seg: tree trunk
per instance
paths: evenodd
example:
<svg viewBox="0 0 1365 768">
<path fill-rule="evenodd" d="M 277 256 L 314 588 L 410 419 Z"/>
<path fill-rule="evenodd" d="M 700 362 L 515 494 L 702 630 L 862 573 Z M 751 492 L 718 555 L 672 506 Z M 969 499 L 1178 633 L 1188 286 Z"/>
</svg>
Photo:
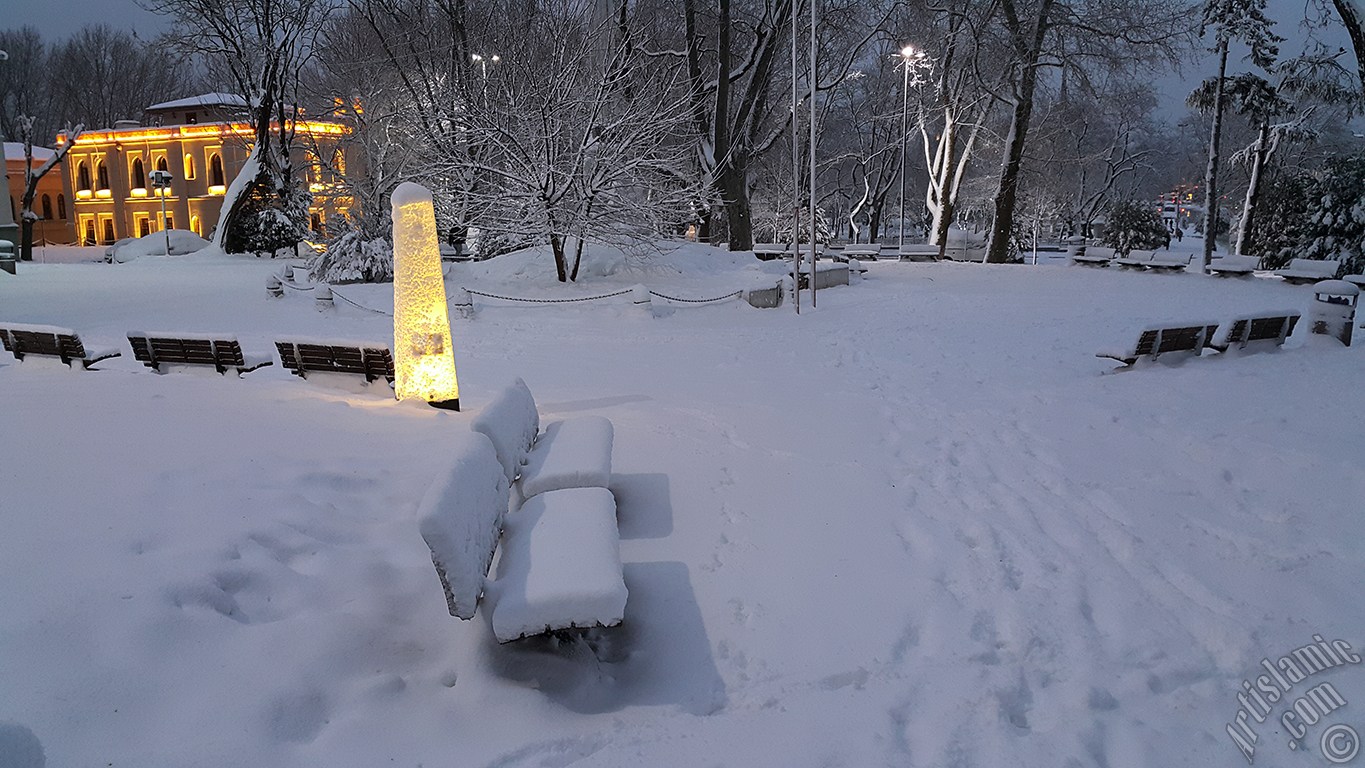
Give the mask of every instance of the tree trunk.
<svg viewBox="0 0 1365 768">
<path fill-rule="evenodd" d="M 1238 255 L 1245 255 L 1244 250 L 1247 244 L 1247 238 L 1253 222 L 1256 207 L 1260 199 L 1262 173 L 1269 154 L 1270 129 L 1269 120 L 1262 120 L 1255 149 L 1252 155 L 1252 163 L 1248 188 L 1245 199 L 1234 253 Z"/>
<path fill-rule="evenodd" d="M 556 268 L 557 277 L 560 283 L 568 282 L 566 260 L 563 241 L 561 237 L 558 233 L 552 231 L 549 236 L 549 241 L 551 245 Z"/>
<path fill-rule="evenodd" d="M 747 164 L 745 159 L 736 155 L 723 164 L 719 178 L 721 195 L 723 200 L 728 233 L 729 251 L 746 251 L 752 248 L 753 240 L 750 202 L 747 187 Z"/>
<path fill-rule="evenodd" d="M 1207 274 L 1216 244 L 1218 199 L 1217 194 L 1217 174 L 1220 157 L 1221 132 L 1224 107 L 1224 91 L 1227 61 L 1229 53 L 1228 40 L 1222 39 L 1218 47 L 1219 64 L 1212 110 L 1212 124 L 1210 134 L 1208 163 L 1206 169 L 1205 184 L 1204 246 L 1201 258 L 1201 272 Z"/>
<path fill-rule="evenodd" d="M 1025 40 L 1019 27 L 1011 30 L 1021 71 L 1006 146 L 1005 158 L 1002 164 L 990 237 L 986 257 L 987 263 L 1005 263 L 1009 256 L 1013 220 L 1017 201 L 1018 183 L 1033 108 L 1038 66 L 1054 0 L 1043 0 L 1038 9 L 1031 39 Z"/>
<path fill-rule="evenodd" d="M 1365 10 L 1358 4 L 1358 0 L 1333 0 L 1333 4 L 1339 15 L 1350 37 L 1356 57 L 1358 68 L 1358 78 L 1365 84 L 1365 26 Z"/>
</svg>

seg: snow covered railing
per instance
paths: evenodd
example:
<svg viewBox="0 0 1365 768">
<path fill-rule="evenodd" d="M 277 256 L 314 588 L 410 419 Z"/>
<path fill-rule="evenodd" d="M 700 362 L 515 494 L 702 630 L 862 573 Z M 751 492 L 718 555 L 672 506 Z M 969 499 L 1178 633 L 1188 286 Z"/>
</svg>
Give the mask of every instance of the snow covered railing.
<svg viewBox="0 0 1365 768">
<path fill-rule="evenodd" d="M 159 373 L 164 365 L 212 366 L 218 373 L 225 375 L 229 368 L 235 369 L 239 375 L 273 364 L 273 360 L 267 356 L 245 355 L 236 337 L 229 334 L 192 334 L 186 333 L 129 331 L 127 336 L 136 360 Z"/>
<path fill-rule="evenodd" d="M 419 509 L 420 530 L 431 552 L 453 616 L 472 618 L 482 595 L 491 602 L 493 632 L 500 643 L 560 630 L 615 626 L 623 620 L 627 594 L 620 557 L 615 501 L 607 486 L 611 476 L 612 424 L 605 417 L 583 416 L 550 423 L 541 434 L 539 415 L 529 389 L 519 378 L 482 410 L 472 425 L 473 434 L 462 438 L 452 465 L 429 489 Z M 487 570 L 500 543 L 496 576 L 489 580 Z"/>
<path fill-rule="evenodd" d="M 121 351 L 111 348 L 87 349 L 77 333 L 73 329 L 46 325 L 7 323 L 0 325 L 0 343 L 20 362 L 28 355 L 55 357 L 70 367 L 73 362 L 80 362 L 85 369 L 104 359 L 121 356 Z"/>
</svg>

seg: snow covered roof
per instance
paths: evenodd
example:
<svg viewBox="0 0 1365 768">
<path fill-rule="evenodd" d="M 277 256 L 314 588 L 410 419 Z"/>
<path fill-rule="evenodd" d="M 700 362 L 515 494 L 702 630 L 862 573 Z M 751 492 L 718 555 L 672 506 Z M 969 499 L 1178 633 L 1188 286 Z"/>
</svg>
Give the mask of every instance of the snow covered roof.
<svg viewBox="0 0 1365 768">
<path fill-rule="evenodd" d="M 156 104 L 146 107 L 147 112 L 190 108 L 195 107 L 226 106 L 244 108 L 248 105 L 246 100 L 239 95 L 219 92 L 199 95 Z"/>
<path fill-rule="evenodd" d="M 22 159 L 24 156 L 24 147 L 22 143 L 18 142 L 5 142 L 3 150 L 5 159 Z M 32 149 L 32 156 L 34 161 L 45 161 L 53 157 L 56 153 L 52 149 L 35 145 Z"/>
</svg>

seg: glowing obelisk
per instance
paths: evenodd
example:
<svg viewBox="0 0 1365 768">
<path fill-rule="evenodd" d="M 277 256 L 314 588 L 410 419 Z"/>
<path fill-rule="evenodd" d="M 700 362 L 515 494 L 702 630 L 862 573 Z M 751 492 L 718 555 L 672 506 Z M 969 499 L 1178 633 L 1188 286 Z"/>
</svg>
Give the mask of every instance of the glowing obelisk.
<svg viewBox="0 0 1365 768">
<path fill-rule="evenodd" d="M 437 407 L 459 410 L 459 396 L 432 196 L 429 190 L 415 183 L 405 182 L 396 187 L 391 197 L 394 247 L 394 338 L 395 394 L 398 399 L 420 398 Z"/>
</svg>

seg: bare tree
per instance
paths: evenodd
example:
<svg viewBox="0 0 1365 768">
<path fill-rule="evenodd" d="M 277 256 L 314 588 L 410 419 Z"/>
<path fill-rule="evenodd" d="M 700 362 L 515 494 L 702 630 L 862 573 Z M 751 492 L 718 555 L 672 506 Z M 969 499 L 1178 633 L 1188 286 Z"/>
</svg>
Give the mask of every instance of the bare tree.
<svg viewBox="0 0 1365 768">
<path fill-rule="evenodd" d="M 35 169 L 33 161 L 33 151 L 36 120 L 28 116 L 20 116 L 18 121 L 19 125 L 19 138 L 23 145 L 23 153 L 25 164 L 25 178 L 21 201 L 21 260 L 28 261 L 32 259 L 33 232 L 34 224 L 41 217 L 33 209 L 39 180 L 60 163 L 80 137 L 84 129 L 83 124 L 67 128 L 66 141 L 58 146 L 51 156 Z"/>
<path fill-rule="evenodd" d="M 166 56 L 165 40 L 142 40 L 133 33 L 99 24 L 83 27 L 60 45 L 54 46 L 51 57 L 51 68 L 61 76 L 51 79 L 56 112 L 65 120 L 80 122 L 91 127 L 113 127 L 117 120 L 139 118 L 146 106 L 185 95 L 192 82 L 188 68 L 181 59 Z"/>
<path fill-rule="evenodd" d="M 1201 271 L 1207 272 L 1215 248 L 1218 224 L 1218 180 L 1224 112 L 1226 103 L 1227 67 L 1231 41 L 1238 40 L 1250 47 L 1249 57 L 1254 65 L 1268 70 L 1278 52 L 1277 44 L 1281 39 L 1270 31 L 1272 23 L 1264 14 L 1265 0 L 1206 0 L 1200 34 L 1214 33 L 1214 51 L 1218 58 L 1217 75 L 1196 90 L 1189 100 L 1191 107 L 1205 101 L 1212 118 L 1211 123 L 1207 166 L 1205 176 L 1204 246 L 1201 258 Z"/>
<path fill-rule="evenodd" d="M 225 79 L 246 101 L 253 132 L 251 152 L 241 171 L 228 187 L 213 241 L 231 251 L 257 250 L 257 244 L 242 242 L 249 230 L 244 227 L 243 204 L 250 199 L 264 200 L 290 218 L 293 228 L 301 234 L 305 226 L 308 190 L 300 188 L 291 161 L 302 74 L 315 50 L 316 41 L 335 2 L 330 0 L 139 0 L 147 10 L 174 18 L 180 28 L 174 39 L 181 49 L 202 58 L 214 74 Z"/>
<path fill-rule="evenodd" d="M 487 182 L 463 192 L 479 226 L 495 232 L 533 237 L 551 245 L 559 281 L 577 280 L 584 243 L 591 240 L 612 242 L 676 232 L 694 215 L 692 204 L 702 191 L 686 181 L 688 112 L 673 96 L 679 89 L 676 70 L 650 64 L 615 24 L 562 5 L 553 14 L 544 7 L 531 20 L 521 54 L 503 61 L 488 82 L 489 95 L 468 100 L 459 118 L 464 139 L 453 154 L 439 159 L 436 170 L 452 178 L 479 177 Z"/>
<path fill-rule="evenodd" d="M 999 13 L 992 17 L 1011 52 L 1009 88 L 1005 97 L 1011 108 L 994 203 L 994 210 L 986 261 L 1003 262 L 1010 258 L 1013 219 L 1040 75 L 1042 68 L 1114 70 L 1150 68 L 1175 57 L 1183 45 L 1188 28 L 1186 8 L 1161 0 L 999 0 Z"/>
<path fill-rule="evenodd" d="M 21 121 L 25 116 L 33 118 L 36 136 L 54 135 L 61 123 L 59 117 L 54 114 L 51 84 L 52 78 L 49 50 L 36 27 L 25 26 L 16 29 L 0 30 L 0 50 L 7 51 L 8 59 L 0 67 L 0 134 L 11 140 L 18 141 L 21 134 Z"/>
</svg>

